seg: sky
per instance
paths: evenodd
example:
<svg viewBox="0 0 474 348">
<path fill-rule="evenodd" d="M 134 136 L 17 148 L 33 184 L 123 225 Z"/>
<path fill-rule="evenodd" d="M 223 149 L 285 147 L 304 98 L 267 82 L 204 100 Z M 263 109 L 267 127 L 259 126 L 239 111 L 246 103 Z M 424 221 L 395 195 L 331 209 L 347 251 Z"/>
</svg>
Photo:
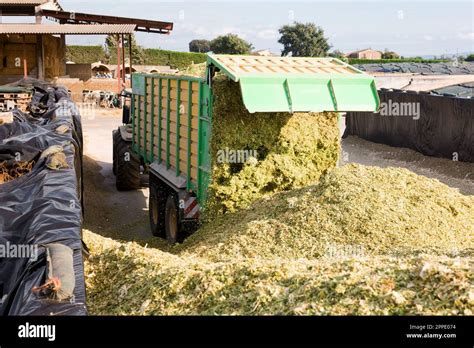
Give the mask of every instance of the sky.
<svg viewBox="0 0 474 348">
<path fill-rule="evenodd" d="M 279 37 L 278 29 L 283 25 L 295 22 L 312 22 L 323 28 L 332 48 L 347 52 L 359 49 L 368 48 L 383 50 L 387 48 L 405 56 L 454 54 L 474 51 L 474 0 L 366 0 L 362 1 L 334 0 L 309 0 L 297 1 L 261 0 L 254 1 L 244 0 L 212 0 L 202 1 L 182 0 L 178 1 L 168 0 L 58 0 L 65 10 L 71 11 L 151 19 L 174 22 L 174 29 L 170 35 L 137 33 L 138 44 L 148 48 L 159 48 L 180 51 L 188 51 L 189 40 L 198 39 L 212 39 L 219 35 L 230 33 L 234 33 L 252 43 L 255 49 L 269 49 L 275 53 L 281 53 L 282 46 L 277 42 Z M 68 44 L 103 44 L 104 36 L 69 36 L 67 40 Z"/>
</svg>

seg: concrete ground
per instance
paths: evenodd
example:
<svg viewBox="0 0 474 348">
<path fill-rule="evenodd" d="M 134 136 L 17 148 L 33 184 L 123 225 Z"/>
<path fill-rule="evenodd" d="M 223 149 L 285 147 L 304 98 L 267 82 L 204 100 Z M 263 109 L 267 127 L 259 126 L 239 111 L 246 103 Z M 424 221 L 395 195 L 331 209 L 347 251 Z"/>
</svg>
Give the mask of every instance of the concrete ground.
<svg viewBox="0 0 474 348">
<path fill-rule="evenodd" d="M 146 239 L 151 237 L 148 224 L 148 188 L 132 191 L 121 192 L 115 189 L 115 177 L 112 171 L 112 131 L 121 125 L 121 110 L 102 110 L 94 115 L 83 116 L 82 121 L 83 125 L 85 146 L 84 153 L 85 158 L 84 162 L 85 208 L 84 228 L 108 237 L 124 240 Z"/>
<path fill-rule="evenodd" d="M 148 189 L 144 188 L 140 190 L 125 192 L 118 192 L 115 187 L 115 178 L 112 172 L 112 130 L 117 128 L 121 122 L 121 110 L 101 110 L 94 115 L 88 114 L 84 115 L 82 120 L 84 133 L 85 147 L 84 153 L 85 213 L 84 228 L 108 237 L 123 240 L 138 240 L 142 241 L 152 237 L 148 226 Z M 455 162 L 445 159 L 424 156 L 412 150 L 401 148 L 396 148 L 363 140 L 356 137 L 349 137 L 341 142 L 343 147 L 340 165 L 351 163 L 357 163 L 382 167 L 402 167 L 410 170 L 418 174 L 437 179 L 449 186 L 459 189 L 463 194 L 474 195 L 474 163 Z M 341 135 L 344 127 L 343 119 L 341 119 Z"/>
</svg>

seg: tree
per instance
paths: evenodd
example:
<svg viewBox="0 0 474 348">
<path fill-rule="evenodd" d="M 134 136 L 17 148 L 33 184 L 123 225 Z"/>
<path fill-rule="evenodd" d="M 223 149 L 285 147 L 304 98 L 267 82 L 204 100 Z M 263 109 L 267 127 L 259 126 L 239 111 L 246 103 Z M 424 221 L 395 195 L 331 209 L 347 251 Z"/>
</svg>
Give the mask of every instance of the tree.
<svg viewBox="0 0 474 348">
<path fill-rule="evenodd" d="M 345 56 L 344 52 L 343 52 L 339 50 L 334 50 L 333 52 L 329 53 L 329 56 L 335 58 L 345 58 Z"/>
<path fill-rule="evenodd" d="M 474 54 L 469 54 L 465 59 L 465 61 L 470 62 L 474 62 Z"/>
<path fill-rule="evenodd" d="M 382 59 L 398 59 L 401 57 L 398 54 L 393 51 L 388 51 L 390 50 L 386 49 L 385 50 L 382 54 Z"/>
<path fill-rule="evenodd" d="M 330 46 L 326 38 L 325 39 L 323 29 L 317 26 L 313 23 L 300 23 L 296 22 L 292 25 L 285 25 L 278 30 L 281 36 L 278 42 L 283 45 L 282 56 L 290 55 L 296 57 L 314 57 L 327 56 Z"/>
<path fill-rule="evenodd" d="M 111 34 L 106 37 L 105 44 L 105 50 L 107 63 L 117 63 L 117 35 Z M 144 64 L 145 58 L 145 52 L 143 48 L 136 43 L 136 39 L 134 34 L 132 34 L 132 64 Z M 128 36 L 124 36 L 124 47 L 126 55 L 128 55 L 129 47 L 129 40 Z"/>
<path fill-rule="evenodd" d="M 229 34 L 221 36 L 214 39 L 210 42 L 210 48 L 213 53 L 222 54 L 250 54 L 251 50 L 253 49 L 253 45 L 233 34 Z"/>
<path fill-rule="evenodd" d="M 189 44 L 189 50 L 190 52 L 205 53 L 210 51 L 210 41 L 208 40 L 192 40 Z"/>
</svg>

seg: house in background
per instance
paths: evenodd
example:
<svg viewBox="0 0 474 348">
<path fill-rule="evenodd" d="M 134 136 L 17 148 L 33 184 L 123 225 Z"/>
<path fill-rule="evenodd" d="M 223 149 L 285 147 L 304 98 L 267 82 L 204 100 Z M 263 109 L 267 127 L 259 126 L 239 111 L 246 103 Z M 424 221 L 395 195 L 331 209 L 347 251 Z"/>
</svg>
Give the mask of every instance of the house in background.
<svg viewBox="0 0 474 348">
<path fill-rule="evenodd" d="M 365 49 L 352 52 L 347 54 L 346 57 L 350 58 L 363 59 L 374 59 L 374 60 L 383 58 L 382 57 L 382 52 L 380 51 L 374 50 L 370 48 Z"/>
</svg>

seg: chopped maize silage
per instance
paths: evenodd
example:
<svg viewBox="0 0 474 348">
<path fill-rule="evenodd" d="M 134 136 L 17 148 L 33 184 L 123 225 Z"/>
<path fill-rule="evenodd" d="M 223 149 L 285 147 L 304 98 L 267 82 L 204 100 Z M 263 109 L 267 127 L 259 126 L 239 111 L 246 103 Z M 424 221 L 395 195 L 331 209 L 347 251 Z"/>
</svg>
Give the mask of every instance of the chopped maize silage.
<svg viewBox="0 0 474 348">
<path fill-rule="evenodd" d="M 89 313 L 99 315 L 203 315 L 207 314 L 252 315 L 298 314 L 333 315 L 357 314 L 368 315 L 414 314 L 433 315 L 471 315 L 474 304 L 473 246 L 474 196 L 465 196 L 437 181 L 420 176 L 403 169 L 390 168 L 384 169 L 353 165 L 329 171 L 318 185 L 277 194 L 257 201 L 248 209 L 222 216 L 205 226 L 183 244 L 167 252 L 133 243 L 121 243 L 84 231 L 85 240 L 91 251 L 91 258 L 85 263 Z"/>
<path fill-rule="evenodd" d="M 210 144 L 211 168 L 211 176 L 204 216 L 208 220 L 220 214 L 248 207 L 254 201 L 266 195 L 301 187 L 317 182 L 322 174 L 336 166 L 340 150 L 340 145 L 337 113 L 249 113 L 243 103 L 240 85 L 221 75 L 217 75 L 213 82 L 213 109 L 212 130 Z M 203 76 L 205 71 L 205 64 L 194 65 L 181 73 L 186 75 Z M 242 162 L 242 155 L 239 160 L 237 153 L 249 155 Z M 224 157 L 222 153 L 232 154 Z"/>
<path fill-rule="evenodd" d="M 210 148 L 212 161 L 211 180 L 208 193 L 207 216 L 215 216 L 219 214 L 247 207 L 256 200 L 266 195 L 301 187 L 317 182 L 327 170 L 336 166 L 340 149 L 338 122 L 338 113 L 262 113 L 250 114 L 243 105 L 239 85 L 227 79 L 217 79 L 214 85 L 213 121 Z M 255 151 L 258 157 L 243 164 L 219 163 L 219 152 L 226 149 Z"/>
<path fill-rule="evenodd" d="M 249 259 L 238 262 L 233 261 L 213 263 L 202 259 L 183 258 L 155 249 L 148 249 L 133 243 L 122 244 L 85 231 L 85 240 L 92 253 L 86 264 L 86 281 L 88 293 L 88 310 L 91 315 L 297 315 L 397 315 L 412 314 L 435 315 L 471 315 L 474 304 L 473 273 L 472 258 L 451 258 L 443 256 L 422 255 L 399 258 L 380 256 L 368 258 L 337 259 L 320 261 L 314 260 Z"/>
<path fill-rule="evenodd" d="M 217 261 L 223 261 L 252 257 L 317 258 L 347 247 L 365 255 L 384 254 L 408 254 L 426 252 L 441 254 L 465 254 L 474 251 L 474 196 L 465 196 L 434 179 L 430 179 L 400 168 L 380 168 L 357 165 L 349 165 L 331 171 L 321 179 L 319 184 L 275 195 L 259 200 L 248 209 L 217 218 L 205 225 L 177 249 L 187 256 L 195 255 Z"/>
</svg>

